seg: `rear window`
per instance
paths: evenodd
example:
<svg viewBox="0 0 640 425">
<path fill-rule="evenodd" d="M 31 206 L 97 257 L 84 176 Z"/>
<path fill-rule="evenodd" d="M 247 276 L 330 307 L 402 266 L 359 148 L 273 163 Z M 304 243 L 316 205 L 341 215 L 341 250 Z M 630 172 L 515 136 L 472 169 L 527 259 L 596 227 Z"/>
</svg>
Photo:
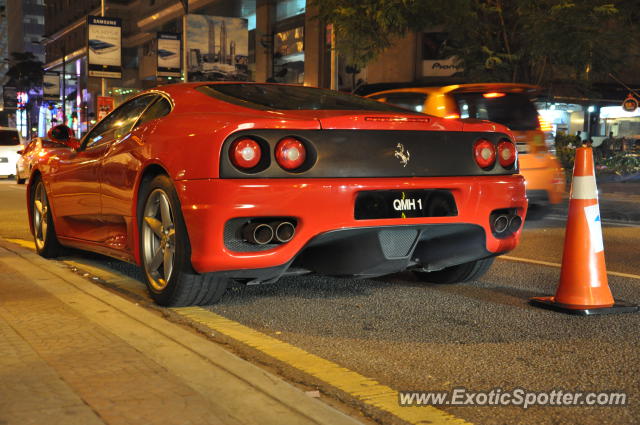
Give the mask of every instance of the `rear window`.
<svg viewBox="0 0 640 425">
<path fill-rule="evenodd" d="M 300 86 L 292 86 L 269 84 L 250 84 L 241 83 L 237 84 L 224 84 L 201 86 L 196 89 L 202 93 L 214 98 L 227 102 L 249 108 L 261 110 L 359 110 L 408 113 L 405 109 L 352 95 L 324 89 Z"/>
<path fill-rule="evenodd" d="M 17 131 L 11 130 L 0 130 L 0 146 L 14 146 L 20 144 L 20 139 Z"/>
<path fill-rule="evenodd" d="M 482 93 L 460 93 L 458 94 L 453 94 L 458 106 L 461 118 L 473 118 L 492 121 L 502 124 L 515 131 L 536 130 L 539 124 L 537 111 L 534 105 L 525 94 L 513 93 L 500 93 L 500 97 L 484 97 Z"/>
</svg>

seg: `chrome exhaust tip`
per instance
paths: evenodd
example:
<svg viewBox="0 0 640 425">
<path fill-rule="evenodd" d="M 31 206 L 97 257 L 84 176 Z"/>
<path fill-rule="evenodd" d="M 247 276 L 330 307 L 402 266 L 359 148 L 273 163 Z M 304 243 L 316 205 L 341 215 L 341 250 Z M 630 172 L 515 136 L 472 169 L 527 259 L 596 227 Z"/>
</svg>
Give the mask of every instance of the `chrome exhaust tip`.
<svg viewBox="0 0 640 425">
<path fill-rule="evenodd" d="M 496 233 L 502 233 L 506 231 L 509 227 L 510 222 L 509 218 L 505 215 L 500 215 L 495 218 L 493 225 L 494 225 L 494 229 Z"/>
<path fill-rule="evenodd" d="M 274 230 L 274 236 L 275 240 L 281 243 L 285 243 L 290 241 L 294 237 L 295 233 L 295 227 L 292 222 L 284 221 L 282 222 L 276 222 L 271 224 L 271 226 Z"/>
<path fill-rule="evenodd" d="M 274 230 L 270 225 L 262 223 L 250 223 L 244 226 L 243 233 L 243 237 L 246 241 L 250 243 L 259 245 L 263 245 L 267 244 L 273 240 L 274 236 Z"/>
<path fill-rule="evenodd" d="M 514 233 L 518 231 L 522 225 L 522 219 L 520 216 L 516 215 L 510 219 L 508 230 L 512 233 Z"/>
</svg>

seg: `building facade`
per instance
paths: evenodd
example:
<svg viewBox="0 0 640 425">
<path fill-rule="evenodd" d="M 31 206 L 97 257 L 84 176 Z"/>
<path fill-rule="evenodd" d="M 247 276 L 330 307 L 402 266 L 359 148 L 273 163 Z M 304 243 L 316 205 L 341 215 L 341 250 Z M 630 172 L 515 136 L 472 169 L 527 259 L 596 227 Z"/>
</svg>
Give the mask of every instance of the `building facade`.
<svg viewBox="0 0 640 425">
<path fill-rule="evenodd" d="M 0 88 L 2 103 L 2 108 L 0 111 L 0 126 L 7 126 L 11 124 L 15 124 L 15 114 L 5 107 L 4 98 L 4 86 L 8 78 L 6 75 L 9 67 L 8 60 L 9 56 L 8 39 L 8 24 L 6 6 L 6 0 L 0 0 L 0 54 L 3 59 L 0 63 Z M 14 122 L 10 122 L 12 118 Z"/>
<path fill-rule="evenodd" d="M 267 81 L 309 85 L 328 88 L 332 86 L 340 90 L 351 91 L 365 85 L 412 84 L 453 84 L 465 82 L 454 58 L 443 55 L 443 28 L 433 28 L 420 32 L 409 33 L 357 74 L 349 74 L 347 65 L 338 59 L 332 63 L 330 27 L 325 27 L 316 17 L 311 0 L 188 0 L 189 14 L 207 18 L 208 24 L 199 29 L 190 28 L 201 39 L 198 46 L 188 41 L 182 62 L 186 57 L 189 64 L 188 79 L 217 78 L 218 74 L 232 75 L 237 78 L 260 82 Z M 182 81 L 184 77 L 158 76 L 158 54 L 172 54 L 158 50 L 158 33 L 183 34 L 184 0 L 47 0 L 45 17 L 46 69 L 59 72 L 63 82 L 64 108 L 59 104 L 41 109 L 41 133 L 54 121 L 69 123 L 81 135 L 98 117 L 97 97 L 102 96 L 113 98 L 116 106 L 137 91 L 161 85 Z M 120 18 L 122 22 L 122 78 L 88 77 L 87 15 L 100 16 L 103 10 L 106 17 Z M 607 84 L 608 95 L 599 100 L 574 98 L 559 91 L 540 101 L 540 109 L 556 110 L 547 114 L 553 121 L 556 129 L 572 132 L 577 128 L 594 129 L 601 133 L 610 127 L 599 125 L 599 107 L 613 105 L 622 94 L 614 90 L 618 85 Z M 246 20 L 246 41 L 239 42 L 229 35 L 234 21 L 223 20 Z M 635 83 L 637 64 L 633 64 L 629 73 L 630 84 Z"/>
<path fill-rule="evenodd" d="M 6 7 L 8 22 L 7 26 L 9 34 L 8 38 L 9 52 L 28 52 L 33 54 L 37 60 L 44 63 L 45 58 L 44 53 L 44 46 L 42 43 L 42 38 L 44 34 L 44 29 L 45 9 L 44 0 L 7 0 L 7 9 Z"/>
<path fill-rule="evenodd" d="M 47 0 L 45 16 L 46 70 L 59 72 L 63 81 L 64 109 L 60 101 L 43 106 L 40 113 L 41 134 L 54 123 L 65 121 L 81 136 L 98 117 L 97 100 L 99 96 L 112 97 L 117 105 L 136 92 L 162 84 L 180 82 L 184 77 L 158 77 L 158 32 L 183 34 L 183 3 L 173 0 Z M 196 35 L 209 40 L 207 45 L 195 48 L 187 43 L 187 55 L 192 72 L 204 69 L 234 68 L 242 70 L 247 80 L 260 82 L 271 81 L 329 87 L 330 81 L 330 47 L 324 26 L 313 17 L 313 10 L 306 0 L 190 0 L 188 14 L 207 17 L 213 24 Z M 117 79 L 89 77 L 87 70 L 88 41 L 87 15 L 100 16 L 104 7 L 104 16 L 120 18 L 122 23 L 122 77 Z M 246 28 L 246 47 L 227 37 L 231 27 L 220 26 L 215 19 L 242 19 Z M 198 77 L 197 73 L 189 72 L 190 78 Z"/>
<path fill-rule="evenodd" d="M 29 61 L 39 69 L 45 60 L 42 38 L 44 34 L 44 15 L 45 9 L 44 0 L 7 0 L 6 6 L 7 28 L 7 56 L 9 65 L 14 67 L 20 60 L 19 55 L 30 54 L 32 57 L 23 56 L 22 61 Z M 18 87 L 17 95 L 18 101 L 18 108 L 10 112 L 11 123 L 18 128 L 24 137 L 28 137 L 32 132 L 33 126 L 37 123 L 39 107 L 41 103 L 42 89 L 38 83 L 27 87 Z"/>
</svg>

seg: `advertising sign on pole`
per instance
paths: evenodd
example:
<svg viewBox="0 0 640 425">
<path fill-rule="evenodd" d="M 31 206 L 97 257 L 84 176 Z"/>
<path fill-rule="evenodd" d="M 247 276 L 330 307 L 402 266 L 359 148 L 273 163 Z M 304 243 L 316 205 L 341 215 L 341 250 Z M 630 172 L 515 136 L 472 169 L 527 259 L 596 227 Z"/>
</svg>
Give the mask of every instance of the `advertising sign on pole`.
<svg viewBox="0 0 640 425">
<path fill-rule="evenodd" d="M 114 108 L 114 98 L 106 96 L 97 96 L 97 120 L 99 121 L 106 117 Z"/>
<path fill-rule="evenodd" d="M 11 87 L 5 86 L 3 93 L 4 109 L 16 109 L 18 102 L 17 95 L 17 91 L 15 87 Z"/>
<path fill-rule="evenodd" d="M 157 76 L 162 77 L 181 77 L 181 35 L 174 33 L 158 32 L 157 49 Z"/>
<path fill-rule="evenodd" d="M 43 76 L 43 100 L 54 100 L 56 101 L 60 100 L 60 76 L 58 72 L 52 71 L 46 71 Z"/>
<path fill-rule="evenodd" d="M 245 81 L 249 79 L 248 60 L 248 20 L 241 18 L 235 18 L 189 14 L 187 18 L 187 37 L 188 67 L 189 81 L 233 80 L 238 81 Z"/>
<path fill-rule="evenodd" d="M 122 74 L 121 57 L 121 20 L 117 18 L 94 16 L 88 16 L 88 71 L 90 77 L 121 78 Z"/>
</svg>

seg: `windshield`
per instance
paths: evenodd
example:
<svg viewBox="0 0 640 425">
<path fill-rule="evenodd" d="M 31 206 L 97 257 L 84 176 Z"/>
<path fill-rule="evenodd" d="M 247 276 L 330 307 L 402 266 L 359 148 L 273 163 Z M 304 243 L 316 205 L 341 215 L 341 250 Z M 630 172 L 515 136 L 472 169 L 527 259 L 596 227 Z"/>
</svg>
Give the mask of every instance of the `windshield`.
<svg viewBox="0 0 640 425">
<path fill-rule="evenodd" d="M 460 93 L 454 95 L 458 106 L 461 118 L 473 118 L 492 121 L 502 124 L 516 131 L 535 130 L 539 128 L 538 115 L 534 105 L 527 96 L 519 93 L 491 93 L 496 97 L 485 97 L 486 93 Z"/>
<path fill-rule="evenodd" d="M 0 130 L 0 146 L 10 146 L 19 145 L 20 143 L 18 132 L 14 130 Z"/>
<path fill-rule="evenodd" d="M 211 97 L 242 106 L 254 109 L 265 110 L 359 110 L 391 112 L 410 113 L 409 111 L 390 105 L 352 95 L 324 89 L 300 86 L 293 86 L 270 84 L 253 84 L 240 83 L 236 84 L 223 84 L 203 86 L 198 87 L 197 90 Z"/>
</svg>

